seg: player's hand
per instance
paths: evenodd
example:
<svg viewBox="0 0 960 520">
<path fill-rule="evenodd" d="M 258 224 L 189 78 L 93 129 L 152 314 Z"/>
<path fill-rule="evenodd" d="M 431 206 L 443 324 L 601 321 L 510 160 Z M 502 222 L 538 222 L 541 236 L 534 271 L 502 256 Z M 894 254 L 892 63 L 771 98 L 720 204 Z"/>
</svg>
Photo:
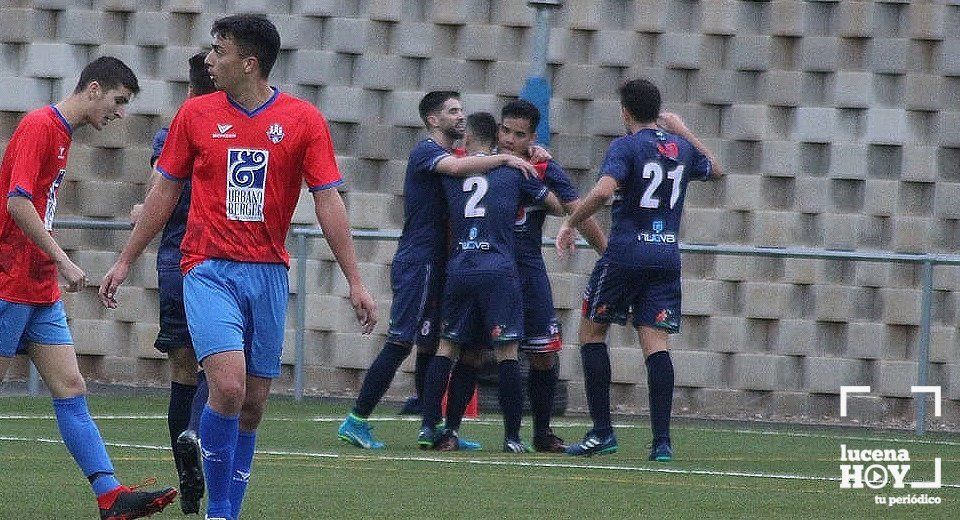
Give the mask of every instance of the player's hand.
<svg viewBox="0 0 960 520">
<path fill-rule="evenodd" d="M 689 130 L 679 115 L 669 112 L 662 112 L 657 119 L 657 124 L 667 132 L 683 136 L 690 132 Z"/>
<path fill-rule="evenodd" d="M 113 309 L 117 308 L 118 303 L 115 298 L 116 290 L 123 282 L 127 277 L 129 273 L 129 264 L 118 261 L 110 269 L 101 282 L 100 287 L 98 292 L 100 301 L 106 308 Z"/>
<path fill-rule="evenodd" d="M 375 300 L 363 284 L 357 284 L 350 287 L 350 298 L 352 307 L 361 326 L 363 334 L 368 334 L 372 332 L 377 322 L 377 305 Z"/>
<path fill-rule="evenodd" d="M 567 221 L 564 221 L 557 234 L 555 247 L 559 258 L 565 259 L 575 251 L 576 230 L 569 225 Z"/>
<path fill-rule="evenodd" d="M 65 258 L 56 264 L 60 275 L 67 281 L 66 291 L 72 293 L 82 291 L 86 285 L 86 275 L 83 270 L 68 258 Z"/>
<path fill-rule="evenodd" d="M 531 145 L 528 150 L 528 155 L 531 159 L 529 161 L 534 164 L 550 161 L 549 160 L 553 159 L 552 155 L 544 148 L 539 145 Z"/>
<path fill-rule="evenodd" d="M 538 174 L 534 166 L 530 163 L 516 156 L 508 155 L 505 165 L 521 170 L 521 171 L 527 179 L 536 178 Z"/>
<path fill-rule="evenodd" d="M 132 224 L 136 224 L 142 214 L 143 204 L 135 204 L 130 211 L 129 218 Z"/>
</svg>

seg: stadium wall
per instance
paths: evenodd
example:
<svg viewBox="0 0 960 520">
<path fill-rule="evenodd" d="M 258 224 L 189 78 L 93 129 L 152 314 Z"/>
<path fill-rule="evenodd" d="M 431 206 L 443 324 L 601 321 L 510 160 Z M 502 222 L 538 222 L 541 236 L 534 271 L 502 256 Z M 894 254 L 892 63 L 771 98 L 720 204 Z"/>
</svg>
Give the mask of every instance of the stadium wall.
<svg viewBox="0 0 960 520">
<path fill-rule="evenodd" d="M 957 253 L 960 231 L 960 6 L 939 2 L 670 0 L 568 0 L 555 16 L 549 51 L 553 153 L 586 191 L 609 141 L 623 131 L 614 89 L 624 78 L 644 75 L 662 86 L 666 108 L 680 113 L 719 155 L 729 174 L 720 183 L 691 185 L 683 228 L 684 242 Z M 496 110 L 520 91 L 528 64 L 534 12 L 521 0 L 367 0 L 261 1 L 0 0 L 0 151 L 25 111 L 56 100 L 72 89 L 82 64 L 99 55 L 118 55 L 138 73 L 143 90 L 125 118 L 101 132 L 77 131 L 58 215 L 122 220 L 145 193 L 151 135 L 171 118 L 186 92 L 186 59 L 209 41 L 208 28 L 221 13 L 267 12 L 280 28 L 284 46 L 272 78 L 281 89 L 317 103 L 330 122 L 353 226 L 397 229 L 401 224 L 402 181 L 406 155 L 422 131 L 415 105 L 424 92 L 442 87 L 462 90 L 467 111 Z M 687 255 L 684 260 L 684 331 L 673 342 L 678 390 L 674 407 L 682 414 L 791 420 L 837 416 L 839 385 L 872 385 L 875 394 L 853 400 L 851 416 L 863 421 L 912 417 L 909 386 L 915 384 L 920 312 L 919 268 L 908 265 Z M 325 243 L 315 242 L 308 262 L 306 382 L 309 394 L 352 396 L 383 340 L 390 300 L 388 267 L 395 243 L 358 243 L 364 279 L 379 298 L 382 319 L 375 336 L 360 337 L 345 298 L 346 286 Z M 94 380 L 161 386 L 166 379 L 165 361 L 152 347 L 157 327 L 155 257 L 147 254 L 119 295 L 120 309 L 106 312 L 97 302 L 94 289 L 65 297 L 85 375 Z M 936 267 L 930 383 L 944 386 L 945 416 L 960 416 L 960 354 L 957 323 L 960 268 Z M 562 356 L 562 376 L 570 381 L 570 408 L 585 408 L 576 335 L 580 294 L 596 255 L 584 250 L 566 265 L 546 254 L 567 345 Z M 611 335 L 615 409 L 640 413 L 647 408 L 643 356 L 633 335 L 616 328 Z M 93 281 L 101 278 L 126 239 L 126 233 L 61 231 L 58 239 Z M 290 312 L 281 390 L 291 386 L 293 316 Z M 410 363 L 387 396 L 400 399 L 411 391 Z M 296 211 L 296 223 L 314 223 L 310 203 Z M 21 360 L 8 377 L 24 377 L 25 366 Z"/>
</svg>

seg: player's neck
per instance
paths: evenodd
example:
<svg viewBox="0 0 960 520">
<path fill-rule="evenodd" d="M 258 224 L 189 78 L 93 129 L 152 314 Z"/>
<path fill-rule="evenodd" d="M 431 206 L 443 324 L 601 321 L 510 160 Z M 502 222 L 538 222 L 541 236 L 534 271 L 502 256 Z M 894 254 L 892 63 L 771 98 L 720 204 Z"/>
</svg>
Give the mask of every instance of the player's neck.
<svg viewBox="0 0 960 520">
<path fill-rule="evenodd" d="M 455 140 L 446 135 L 444 132 L 438 129 L 430 130 L 430 135 L 432 139 L 444 148 L 448 150 L 452 150 L 455 144 Z"/>
<path fill-rule="evenodd" d="M 252 111 L 262 106 L 273 96 L 274 92 L 273 88 L 264 80 L 255 82 L 248 85 L 241 85 L 234 89 L 225 91 L 232 101 L 248 111 Z"/>
<path fill-rule="evenodd" d="M 82 101 L 76 93 L 71 95 L 54 105 L 70 126 L 72 130 L 82 127 L 86 124 L 83 117 L 84 109 L 82 105 Z"/>
<path fill-rule="evenodd" d="M 629 134 L 635 134 L 642 130 L 647 129 L 651 129 L 655 130 L 658 129 L 656 122 L 642 123 L 632 121 L 626 124 Z"/>
</svg>

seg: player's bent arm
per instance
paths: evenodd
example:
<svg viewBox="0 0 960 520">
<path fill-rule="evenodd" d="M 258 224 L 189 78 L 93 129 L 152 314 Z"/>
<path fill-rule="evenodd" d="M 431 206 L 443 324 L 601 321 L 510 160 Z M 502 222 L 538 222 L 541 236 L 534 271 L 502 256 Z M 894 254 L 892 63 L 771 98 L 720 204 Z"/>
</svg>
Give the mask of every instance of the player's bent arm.
<svg viewBox="0 0 960 520">
<path fill-rule="evenodd" d="M 558 254 L 562 257 L 572 252 L 575 247 L 575 228 L 581 228 L 586 220 L 591 218 L 594 213 L 612 197 L 617 187 L 617 181 L 610 176 L 602 175 L 593 189 L 592 189 L 570 216 L 561 226 L 556 237 L 556 246 Z M 601 244 L 590 243 L 594 247 L 602 246 L 605 251 L 605 238 Z M 596 239 L 595 235 L 587 239 Z"/>
<path fill-rule="evenodd" d="M 20 196 L 12 196 L 7 199 L 7 210 L 16 224 L 30 240 L 56 263 L 59 273 L 68 281 L 67 292 L 74 292 L 82 289 L 86 282 L 86 277 L 82 270 L 70 260 L 68 256 L 45 229 L 44 224 L 30 199 Z"/>
<path fill-rule="evenodd" d="M 149 243 L 162 228 L 169 218 L 176 205 L 183 186 L 181 182 L 162 176 L 152 187 L 144 202 L 141 216 L 136 223 L 130 237 L 122 250 L 118 259 L 105 276 L 101 284 L 99 293 L 102 304 L 109 308 L 116 308 L 117 303 L 114 297 L 117 287 L 124 281 L 128 274 L 130 265 L 138 258 Z"/>
<path fill-rule="evenodd" d="M 328 188 L 313 193 L 316 216 L 327 241 L 350 286 L 350 299 L 364 333 L 371 333 L 377 321 L 376 312 L 376 303 L 364 285 L 360 275 L 348 217 L 342 197 L 336 189 Z"/>
<path fill-rule="evenodd" d="M 606 248 L 607 242 L 607 238 L 595 217 L 592 215 L 582 221 L 577 227 L 578 231 L 595 250 L 598 254 L 602 255 Z M 577 199 L 563 205 L 566 214 L 573 214 L 581 204 L 581 200 Z"/>
<path fill-rule="evenodd" d="M 520 169 L 528 178 L 532 175 L 536 175 L 536 170 L 531 164 L 520 158 L 507 154 L 498 154 L 489 156 L 473 156 L 463 157 L 449 156 L 445 157 L 438 162 L 435 168 L 438 173 L 458 177 L 462 177 L 479 174 L 500 166 L 507 165 Z"/>
<path fill-rule="evenodd" d="M 658 124 L 667 131 L 673 133 L 682 137 L 692 144 L 700 152 L 707 157 L 711 164 L 711 178 L 714 179 L 721 177 L 724 173 L 714 153 L 700 141 L 698 137 L 689 129 L 680 117 L 676 114 L 668 112 L 660 113 L 658 120 Z"/>
<path fill-rule="evenodd" d="M 544 198 L 543 203 L 549 214 L 556 216 L 562 216 L 566 215 L 565 206 L 553 192 L 548 192 L 547 196 Z"/>
</svg>

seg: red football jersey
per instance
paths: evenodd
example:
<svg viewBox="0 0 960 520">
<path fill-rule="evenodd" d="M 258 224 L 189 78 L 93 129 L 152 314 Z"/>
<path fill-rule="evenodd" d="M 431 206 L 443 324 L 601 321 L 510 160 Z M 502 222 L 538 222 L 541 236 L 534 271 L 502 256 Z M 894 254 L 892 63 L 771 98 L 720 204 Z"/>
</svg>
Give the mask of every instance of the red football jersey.
<svg viewBox="0 0 960 520">
<path fill-rule="evenodd" d="M 71 138 L 72 128 L 53 105 L 29 112 L 20 122 L 7 146 L 0 168 L 0 183 L 9 197 L 20 196 L 28 198 L 32 201 L 48 232 L 52 230 L 53 221 L 57 203 L 57 191 L 64 178 Z M 5 203 L 0 210 L 0 299 L 16 303 L 47 304 L 56 302 L 61 296 L 55 262 L 26 236 L 7 211 Z"/>
<path fill-rule="evenodd" d="M 185 236 L 181 244 L 182 257 L 181 270 L 185 273 L 205 259 L 218 258 L 244 262 L 289 263 L 285 240 L 304 179 L 311 192 L 339 186 L 343 181 L 335 160 L 333 146 L 326 120 L 315 106 L 289 95 L 277 91 L 262 107 L 249 112 L 221 92 L 188 99 L 175 116 L 156 168 L 166 177 L 177 180 L 192 178 L 192 197 Z"/>
</svg>

